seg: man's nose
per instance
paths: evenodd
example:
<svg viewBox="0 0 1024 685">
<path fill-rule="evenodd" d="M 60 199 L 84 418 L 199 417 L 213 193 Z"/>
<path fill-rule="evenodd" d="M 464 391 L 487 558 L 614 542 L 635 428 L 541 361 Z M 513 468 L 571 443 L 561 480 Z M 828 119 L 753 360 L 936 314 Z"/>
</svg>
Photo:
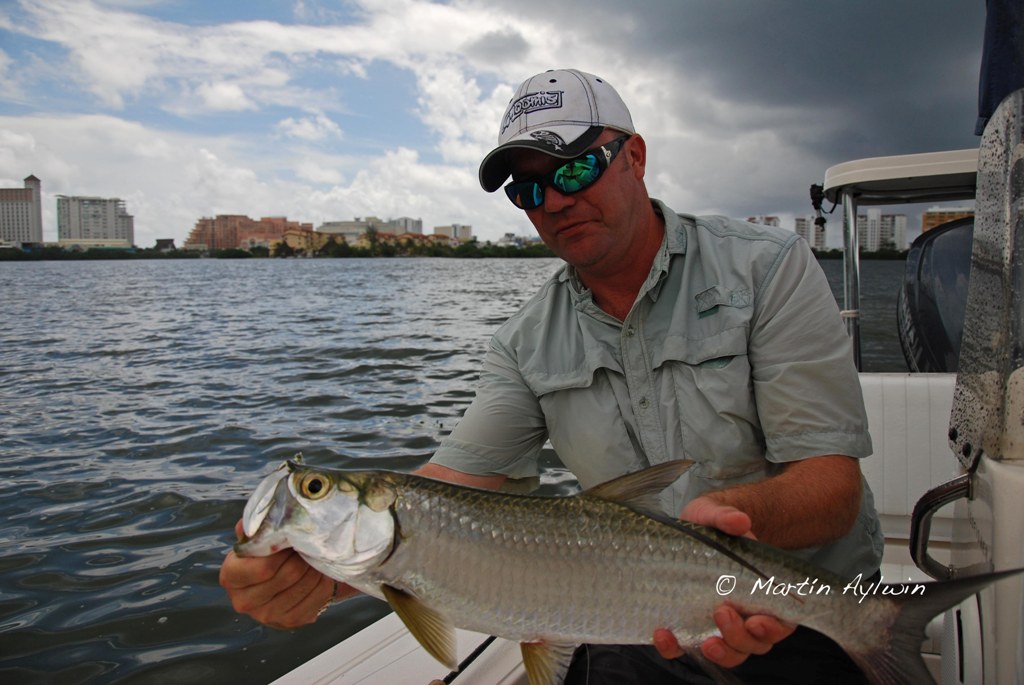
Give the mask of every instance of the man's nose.
<svg viewBox="0 0 1024 685">
<path fill-rule="evenodd" d="M 547 212 L 552 213 L 560 211 L 566 207 L 575 203 L 575 199 L 570 195 L 566 195 L 561 193 L 552 186 L 549 186 L 544 189 L 544 196 L 543 209 Z"/>
</svg>

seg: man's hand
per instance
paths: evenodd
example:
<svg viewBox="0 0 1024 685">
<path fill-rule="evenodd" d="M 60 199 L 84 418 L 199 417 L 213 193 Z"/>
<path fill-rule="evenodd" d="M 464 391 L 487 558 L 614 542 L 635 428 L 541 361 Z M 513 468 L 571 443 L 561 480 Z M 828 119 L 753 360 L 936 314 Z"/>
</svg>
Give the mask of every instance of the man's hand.
<svg viewBox="0 0 1024 685">
<path fill-rule="evenodd" d="M 721 635 L 708 638 L 701 645 L 701 652 L 707 659 L 720 666 L 730 668 L 740 665 L 752 654 L 762 655 L 769 651 L 773 645 L 792 634 L 796 628 L 769 616 L 755 615 L 744 619 L 729 603 L 723 603 L 714 611 L 714 619 Z M 751 531 L 752 525 L 750 517 L 742 511 L 732 506 L 720 504 L 708 497 L 698 497 L 687 504 L 681 515 L 681 519 L 714 528 L 731 535 L 756 539 Z M 665 629 L 658 629 L 653 636 L 653 643 L 662 657 L 670 659 L 681 657 L 684 653 L 672 632 Z"/>
<path fill-rule="evenodd" d="M 708 638 L 701 645 L 701 652 L 710 661 L 727 669 L 740 665 L 752 654 L 765 654 L 777 643 L 792 634 L 796 628 L 769 616 L 755 615 L 745 619 L 730 605 L 724 603 L 714 611 L 714 618 L 721 635 Z M 655 630 L 653 643 L 661 656 L 668 659 L 681 657 L 684 653 L 672 632 L 666 629 Z"/>
<path fill-rule="evenodd" d="M 309 566 L 297 553 L 290 549 L 265 557 L 238 557 L 233 551 L 229 552 L 222 565 L 219 576 L 220 584 L 224 587 L 235 610 L 248 615 L 261 623 L 278 629 L 289 630 L 314 622 L 323 608 L 335 600 L 350 596 L 357 592 L 342 583 L 336 586 L 335 582 Z M 242 525 L 240 520 L 235 529 L 236 535 L 242 536 Z"/>
</svg>

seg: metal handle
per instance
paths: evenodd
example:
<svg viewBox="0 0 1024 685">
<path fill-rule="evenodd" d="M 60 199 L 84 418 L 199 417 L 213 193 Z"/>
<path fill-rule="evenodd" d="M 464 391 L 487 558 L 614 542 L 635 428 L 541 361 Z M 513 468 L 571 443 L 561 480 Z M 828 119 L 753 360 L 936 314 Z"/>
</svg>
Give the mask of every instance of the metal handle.
<svg viewBox="0 0 1024 685">
<path fill-rule="evenodd" d="M 955 569 L 937 561 L 927 553 L 933 515 L 943 506 L 959 499 L 971 497 L 971 479 L 968 473 L 928 490 L 915 505 L 912 515 L 910 537 L 910 554 L 916 566 L 936 580 L 948 580 L 954 577 Z"/>
</svg>

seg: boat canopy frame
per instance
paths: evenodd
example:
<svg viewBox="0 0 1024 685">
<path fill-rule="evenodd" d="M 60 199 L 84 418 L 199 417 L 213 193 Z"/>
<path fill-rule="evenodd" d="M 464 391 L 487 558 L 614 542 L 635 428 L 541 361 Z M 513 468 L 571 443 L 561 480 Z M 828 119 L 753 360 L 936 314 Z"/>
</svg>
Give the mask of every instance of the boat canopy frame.
<svg viewBox="0 0 1024 685">
<path fill-rule="evenodd" d="M 842 314 L 851 339 L 854 362 L 858 371 L 862 370 L 860 322 L 860 284 L 859 233 L 857 225 L 857 209 L 863 205 L 890 205 L 975 199 L 979 150 L 975 148 L 950 151 L 858 159 L 839 164 L 826 169 L 823 187 L 824 197 L 834 204 L 843 204 L 844 305 Z"/>
</svg>

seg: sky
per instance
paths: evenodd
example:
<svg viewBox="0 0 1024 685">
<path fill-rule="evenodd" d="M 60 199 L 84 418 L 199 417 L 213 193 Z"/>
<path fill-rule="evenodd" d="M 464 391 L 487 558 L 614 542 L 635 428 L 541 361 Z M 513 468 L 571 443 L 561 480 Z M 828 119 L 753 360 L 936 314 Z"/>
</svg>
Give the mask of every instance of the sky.
<svg viewBox="0 0 1024 685">
<path fill-rule="evenodd" d="M 478 162 L 496 143 L 499 119 L 520 81 L 549 68 L 575 68 L 599 75 L 619 90 L 648 146 L 647 188 L 678 212 L 732 216 L 777 215 L 791 229 L 794 217 L 811 215 L 808 190 L 835 163 L 867 157 L 976 147 L 977 88 L 985 13 L 983 0 L 633 0 L 519 0 L 515 3 L 469 0 L 0 0 L 0 187 L 20 187 L 30 173 L 42 180 L 44 240 L 57 240 L 56 195 L 120 197 L 134 217 L 136 245 L 151 248 L 157 238 L 173 238 L 180 247 L 199 218 L 223 214 L 278 216 L 312 224 L 370 216 L 420 218 L 427 234 L 439 225 L 470 224 L 479 240 L 498 240 L 503 234 L 534 235 L 529 220 L 500 193 L 486 194 L 477 181 Z M 829 245 L 841 244 L 841 212 L 828 216 Z"/>
</svg>

